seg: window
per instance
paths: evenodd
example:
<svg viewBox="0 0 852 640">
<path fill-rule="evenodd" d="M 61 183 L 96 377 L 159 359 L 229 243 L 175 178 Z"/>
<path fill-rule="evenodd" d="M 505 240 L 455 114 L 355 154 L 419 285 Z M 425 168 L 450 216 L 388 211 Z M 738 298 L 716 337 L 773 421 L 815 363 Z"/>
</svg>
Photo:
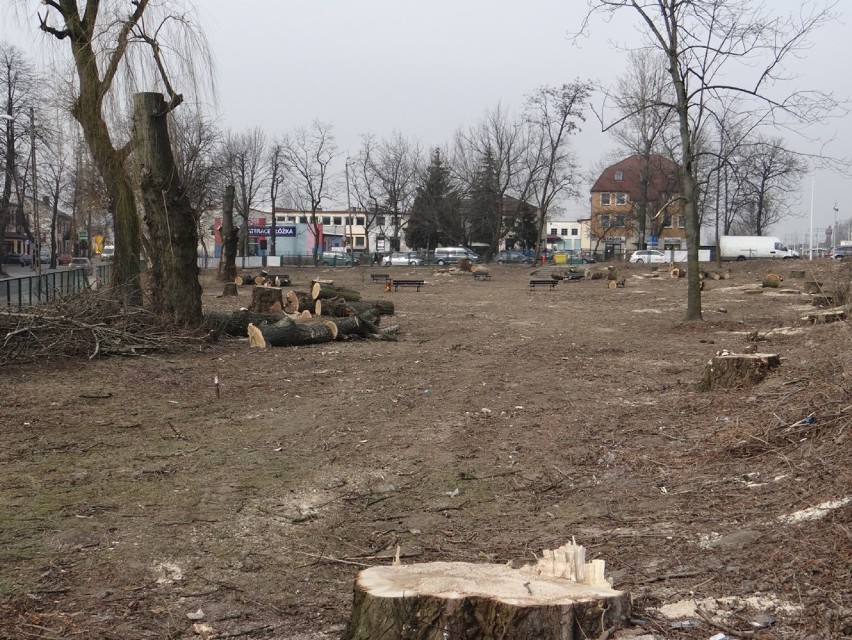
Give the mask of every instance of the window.
<svg viewBox="0 0 852 640">
<path fill-rule="evenodd" d="M 621 171 L 616 171 L 614 177 L 615 181 L 619 182 L 623 181 L 623 172 Z"/>
<path fill-rule="evenodd" d="M 558 235 L 558 231 L 557 228 L 551 228 L 550 231 L 549 235 Z"/>
<path fill-rule="evenodd" d="M 385 216 L 377 216 L 376 220 L 376 224 L 379 226 L 384 226 L 385 224 Z"/>
<path fill-rule="evenodd" d="M 626 205 L 627 203 L 627 194 L 622 192 L 616 194 L 616 204 L 619 205 Z"/>
<path fill-rule="evenodd" d="M 322 219 L 322 224 L 325 225 L 330 225 L 331 223 L 331 217 L 329 216 L 323 216 Z"/>
<path fill-rule="evenodd" d="M 679 215 L 678 218 L 678 228 L 681 229 L 685 229 L 685 215 Z"/>
<path fill-rule="evenodd" d="M 338 226 L 342 224 L 342 217 L 340 216 L 334 216 L 332 221 L 334 225 L 338 225 Z"/>
<path fill-rule="evenodd" d="M 565 228 L 564 228 L 560 230 L 560 235 L 563 236 L 567 236 L 568 234 L 568 230 Z"/>
<path fill-rule="evenodd" d="M 614 226 L 618 228 L 624 228 L 626 225 L 626 219 L 625 214 L 619 214 L 615 216 L 615 221 Z"/>
<path fill-rule="evenodd" d="M 599 216 L 599 223 L 600 227 L 604 229 L 608 229 L 610 226 L 610 217 L 607 213 L 603 215 Z"/>
<path fill-rule="evenodd" d="M 350 216 L 346 216 L 344 219 L 344 224 L 347 225 L 352 225 L 352 217 Z"/>
<path fill-rule="evenodd" d="M 308 222 L 308 217 L 306 216 L 300 216 L 299 219 L 299 223 L 303 224 L 307 224 Z"/>
<path fill-rule="evenodd" d="M 359 236 L 355 237 L 355 246 L 358 247 L 364 247 L 365 245 L 365 237 L 363 236 Z"/>
<path fill-rule="evenodd" d="M 365 224 L 365 218 L 361 216 L 357 216 L 355 224 L 363 227 Z"/>
<path fill-rule="evenodd" d="M 672 217 L 670 214 L 666 213 L 664 216 L 663 227 L 666 228 L 672 228 Z"/>
<path fill-rule="evenodd" d="M 600 204 L 603 206 L 610 205 L 611 203 L 611 194 L 605 192 L 600 194 Z"/>
<path fill-rule="evenodd" d="M 296 216 L 287 216 L 286 221 L 290 223 L 295 223 L 296 221 Z"/>
<path fill-rule="evenodd" d="M 571 235 L 573 236 L 577 236 L 578 234 L 578 229 L 576 228 L 572 228 L 571 231 Z"/>
</svg>

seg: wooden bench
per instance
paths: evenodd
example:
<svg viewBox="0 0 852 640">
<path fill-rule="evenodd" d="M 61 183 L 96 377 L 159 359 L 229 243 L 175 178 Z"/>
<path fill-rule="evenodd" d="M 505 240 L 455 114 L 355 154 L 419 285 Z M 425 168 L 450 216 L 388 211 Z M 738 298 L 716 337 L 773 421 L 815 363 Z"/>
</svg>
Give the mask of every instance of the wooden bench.
<svg viewBox="0 0 852 640">
<path fill-rule="evenodd" d="M 425 285 L 425 280 L 407 279 L 394 279 L 390 281 L 395 291 L 400 287 L 416 287 L 416 289 L 419 293 L 420 288 Z"/>
<path fill-rule="evenodd" d="M 529 281 L 529 292 L 535 291 L 536 287 L 542 287 L 547 286 L 551 291 L 555 288 L 558 282 L 557 280 L 551 279 L 533 279 Z"/>
<path fill-rule="evenodd" d="M 489 271 L 479 271 L 473 271 L 474 280 L 491 280 L 491 275 Z"/>
<path fill-rule="evenodd" d="M 373 283 L 384 283 L 391 279 L 389 274 L 381 273 L 371 273 L 371 279 Z"/>
</svg>

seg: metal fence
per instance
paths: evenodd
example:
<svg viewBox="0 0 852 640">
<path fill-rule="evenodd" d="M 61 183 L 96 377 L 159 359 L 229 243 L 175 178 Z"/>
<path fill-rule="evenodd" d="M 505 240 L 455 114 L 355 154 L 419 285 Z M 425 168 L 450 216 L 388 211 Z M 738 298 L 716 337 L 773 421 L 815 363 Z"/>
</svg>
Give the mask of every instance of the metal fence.
<svg viewBox="0 0 852 640">
<path fill-rule="evenodd" d="M 94 268 L 93 275 L 86 275 L 84 268 L 75 268 L 50 271 L 40 275 L 23 276 L 11 278 L 0 281 L 0 308 L 21 308 L 43 304 L 61 298 L 75 295 L 99 282 L 108 282 L 111 277 L 111 265 L 99 265 Z"/>
</svg>

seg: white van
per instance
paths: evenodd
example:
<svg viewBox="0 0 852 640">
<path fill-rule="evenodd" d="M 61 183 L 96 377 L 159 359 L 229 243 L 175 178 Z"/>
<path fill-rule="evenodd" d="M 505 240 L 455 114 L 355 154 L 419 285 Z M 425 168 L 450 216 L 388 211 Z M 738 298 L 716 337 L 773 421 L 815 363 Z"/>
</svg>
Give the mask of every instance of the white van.
<svg viewBox="0 0 852 640">
<path fill-rule="evenodd" d="M 739 261 L 754 258 L 776 258 L 787 259 L 800 257 L 797 251 L 788 249 L 779 238 L 770 236 L 720 236 L 720 253 L 722 260 L 735 260 Z"/>
<path fill-rule="evenodd" d="M 114 245 L 105 245 L 101 254 L 101 261 L 112 261 L 115 253 L 115 249 Z"/>
<path fill-rule="evenodd" d="M 469 260 L 473 263 L 480 263 L 481 259 L 479 255 L 465 247 L 444 247 L 435 249 L 433 257 L 433 261 L 439 265 L 453 264 L 457 264 L 459 260 L 465 258 Z"/>
</svg>

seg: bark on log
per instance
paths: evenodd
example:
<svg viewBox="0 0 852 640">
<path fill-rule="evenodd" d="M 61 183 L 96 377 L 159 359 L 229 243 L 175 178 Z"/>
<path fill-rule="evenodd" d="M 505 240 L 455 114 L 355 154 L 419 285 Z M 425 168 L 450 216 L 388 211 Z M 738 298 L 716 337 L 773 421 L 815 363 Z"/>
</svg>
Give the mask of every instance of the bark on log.
<svg viewBox="0 0 852 640">
<path fill-rule="evenodd" d="M 222 242 L 222 251 L 219 266 L 219 280 L 226 282 L 233 282 L 236 277 L 236 256 L 239 239 L 239 227 L 235 227 L 233 223 L 233 214 L 235 191 L 234 185 L 227 185 L 224 192 L 222 207 L 222 224 L 220 231 Z"/>
<path fill-rule="evenodd" d="M 205 325 L 215 338 L 222 334 L 231 336 L 242 337 L 247 337 L 247 327 L 249 323 L 259 326 L 265 323 L 275 323 L 281 319 L 281 314 L 267 313 L 254 313 L 244 309 L 232 312 L 211 311 L 205 312 Z"/>
<path fill-rule="evenodd" d="M 361 299 L 361 294 L 357 291 L 351 289 L 340 287 L 336 287 L 332 285 L 319 282 L 315 282 L 312 287 L 311 292 L 311 296 L 314 300 L 321 299 L 326 299 L 339 297 L 349 301 L 357 301 Z"/>
<path fill-rule="evenodd" d="M 273 324 L 263 325 L 259 327 L 267 345 L 275 347 L 286 346 L 296 346 L 329 342 L 333 340 L 337 330 L 331 327 L 326 323 L 318 323 L 296 322 L 288 318 L 284 318 Z"/>
<path fill-rule="evenodd" d="M 261 286 L 255 286 L 252 291 L 252 300 L 249 306 L 249 311 L 259 313 L 264 313 L 269 312 L 276 304 L 278 310 L 283 309 L 284 305 L 283 294 L 283 290 L 280 288 Z"/>
<path fill-rule="evenodd" d="M 343 317 L 368 313 L 378 315 L 394 315 L 394 303 L 389 300 L 373 300 L 347 301 L 341 298 L 332 298 L 330 299 L 315 300 L 314 311 L 315 315 L 325 315 L 335 317 Z"/>
<path fill-rule="evenodd" d="M 754 386 L 763 380 L 771 369 L 780 366 L 780 357 L 776 354 L 759 353 L 747 354 L 737 354 L 724 351 L 714 356 L 705 366 L 701 380 L 696 387 L 701 391 L 708 391 L 718 388 L 748 388 Z"/>
<path fill-rule="evenodd" d="M 600 637 L 623 624 L 629 612 L 629 594 L 612 589 L 608 584 L 587 584 L 563 577 L 538 573 L 532 568 L 513 569 L 509 566 L 455 562 L 434 562 L 418 565 L 373 567 L 360 572 L 356 580 L 352 615 L 343 636 L 343 640 L 400 640 L 414 638 L 421 640 L 443 640 L 447 638 L 490 640 L 509 638 L 516 640 L 581 640 Z"/>
<path fill-rule="evenodd" d="M 300 291 L 290 290 L 285 295 L 285 300 L 284 311 L 288 313 L 298 313 L 305 311 L 314 312 L 314 300 L 309 293 Z"/>
</svg>

